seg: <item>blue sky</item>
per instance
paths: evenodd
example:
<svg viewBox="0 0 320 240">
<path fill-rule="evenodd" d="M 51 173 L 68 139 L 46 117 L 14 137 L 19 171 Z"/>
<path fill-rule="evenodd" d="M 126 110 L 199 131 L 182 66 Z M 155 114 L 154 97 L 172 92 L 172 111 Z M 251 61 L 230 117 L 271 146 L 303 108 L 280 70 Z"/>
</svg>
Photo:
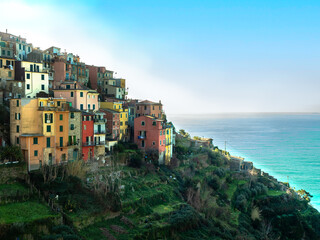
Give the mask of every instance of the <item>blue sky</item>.
<svg viewBox="0 0 320 240">
<path fill-rule="evenodd" d="M 90 64 L 103 65 L 127 79 L 130 97 L 147 98 L 155 101 L 162 99 L 168 113 L 190 113 L 191 108 L 193 112 L 202 113 L 227 112 L 318 112 L 320 108 L 319 80 L 320 72 L 319 64 L 320 52 L 319 42 L 320 38 L 320 1 L 314 1 L 143 1 L 17 1 L 13 3 L 0 0 L 0 4 L 4 7 L 21 9 L 21 14 L 17 14 L 15 20 L 8 21 L 9 14 L 0 16 L 0 32 L 8 28 L 9 32 L 27 37 L 27 40 L 44 49 L 53 45 L 58 46 L 70 52 L 78 53 L 83 61 Z M 24 13 L 26 8 L 33 12 L 32 17 L 26 18 Z"/>
</svg>

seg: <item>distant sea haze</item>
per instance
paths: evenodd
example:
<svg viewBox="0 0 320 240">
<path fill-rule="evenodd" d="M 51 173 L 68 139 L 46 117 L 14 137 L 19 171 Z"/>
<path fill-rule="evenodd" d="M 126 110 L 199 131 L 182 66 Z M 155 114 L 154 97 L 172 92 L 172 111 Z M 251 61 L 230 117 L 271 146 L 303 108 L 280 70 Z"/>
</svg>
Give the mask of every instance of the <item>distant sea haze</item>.
<svg viewBox="0 0 320 240">
<path fill-rule="evenodd" d="M 227 150 L 233 155 L 241 156 L 254 163 L 255 167 L 259 168 L 275 177 L 279 180 L 285 182 L 289 180 L 290 186 L 299 189 L 304 189 L 313 195 L 311 204 L 320 211 L 320 114 L 314 113 L 309 114 L 287 113 L 247 113 L 243 114 L 237 113 L 235 114 L 218 114 L 194 116 L 195 115 L 169 115 L 168 117 L 175 125 L 176 129 L 184 129 L 193 136 L 210 137 L 214 139 L 213 143 L 223 150 L 226 142 Z"/>
</svg>

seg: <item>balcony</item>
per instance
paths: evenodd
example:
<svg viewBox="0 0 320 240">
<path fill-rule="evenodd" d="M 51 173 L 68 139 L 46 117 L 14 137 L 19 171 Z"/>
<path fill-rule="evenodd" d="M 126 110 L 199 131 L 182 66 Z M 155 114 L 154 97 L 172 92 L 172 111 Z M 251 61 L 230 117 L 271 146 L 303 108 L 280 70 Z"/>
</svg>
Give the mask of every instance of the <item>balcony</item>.
<svg viewBox="0 0 320 240">
<path fill-rule="evenodd" d="M 94 119 L 94 122 L 97 123 L 106 123 L 106 119 L 102 118 L 104 119 Z"/>
<path fill-rule="evenodd" d="M 65 144 L 61 145 L 60 143 L 56 143 L 56 148 L 63 148 L 68 147 L 68 144 Z"/>
<path fill-rule="evenodd" d="M 94 145 L 97 146 L 105 145 L 105 141 L 96 141 Z"/>
<path fill-rule="evenodd" d="M 95 129 L 94 134 L 106 134 L 106 130 L 96 130 Z"/>
<path fill-rule="evenodd" d="M 68 142 L 68 146 L 77 146 L 79 144 L 77 143 Z"/>
<path fill-rule="evenodd" d="M 81 145 L 84 146 L 94 146 L 95 145 L 94 142 L 85 142 Z"/>
<path fill-rule="evenodd" d="M 70 110 L 70 106 L 66 104 L 65 105 L 59 106 L 42 106 L 38 107 L 38 110 L 41 111 L 64 111 L 62 112 L 68 111 Z"/>
</svg>

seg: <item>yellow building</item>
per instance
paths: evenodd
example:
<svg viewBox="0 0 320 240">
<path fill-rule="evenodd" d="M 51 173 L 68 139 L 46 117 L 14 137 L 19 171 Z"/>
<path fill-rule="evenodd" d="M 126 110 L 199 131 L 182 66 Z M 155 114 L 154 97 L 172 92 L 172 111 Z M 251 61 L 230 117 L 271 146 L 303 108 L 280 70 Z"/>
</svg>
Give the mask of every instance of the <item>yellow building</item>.
<svg viewBox="0 0 320 240">
<path fill-rule="evenodd" d="M 15 79 L 14 72 L 14 68 L 15 62 L 13 58 L 0 57 L 0 78 L 3 79 L 9 80 L 13 80 Z"/>
<path fill-rule="evenodd" d="M 29 171 L 39 169 L 42 164 L 57 164 L 68 160 L 68 126 L 69 106 L 65 99 L 43 98 L 24 98 L 20 99 L 10 99 L 10 136 L 11 144 L 21 146 L 22 151 L 27 162 Z"/>
<path fill-rule="evenodd" d="M 172 157 L 173 149 L 173 126 L 170 124 L 169 123 L 166 127 L 165 134 L 166 132 L 166 142 L 165 159 L 165 164 L 168 165 L 169 165 Z"/>
<path fill-rule="evenodd" d="M 100 108 L 105 109 L 110 109 L 116 111 L 120 113 L 120 132 L 119 139 L 122 141 L 129 141 L 130 137 L 129 139 L 128 119 L 128 109 L 124 109 L 121 102 L 100 102 Z"/>
</svg>

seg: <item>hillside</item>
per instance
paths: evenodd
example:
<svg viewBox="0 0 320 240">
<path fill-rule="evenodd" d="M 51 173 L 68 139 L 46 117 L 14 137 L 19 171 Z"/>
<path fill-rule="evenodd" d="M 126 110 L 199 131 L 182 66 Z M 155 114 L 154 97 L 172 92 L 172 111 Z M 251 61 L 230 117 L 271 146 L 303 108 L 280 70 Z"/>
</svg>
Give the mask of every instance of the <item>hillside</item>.
<svg viewBox="0 0 320 240">
<path fill-rule="evenodd" d="M 278 182 L 271 177 L 258 175 L 254 171 L 246 172 L 230 172 L 228 155 L 216 148 L 195 147 L 189 139 L 179 136 L 177 141 L 171 167 L 159 166 L 155 163 L 143 163 L 142 155 L 135 145 L 119 143 L 116 154 L 111 155 L 107 164 L 73 162 L 61 167 L 47 167 L 30 175 L 20 175 L 25 172 L 24 166 L 11 167 L 11 175 L 1 178 L 0 191 L 1 196 L 0 217 L 0 239 L 14 239 L 18 237 L 24 239 L 137 239 L 320 239 L 320 214 L 308 204 L 309 195 L 304 192 L 296 193 L 285 184 Z M 1 170 L 6 173 L 10 167 L 4 165 Z M 119 164 L 120 161 L 128 164 Z"/>
</svg>

